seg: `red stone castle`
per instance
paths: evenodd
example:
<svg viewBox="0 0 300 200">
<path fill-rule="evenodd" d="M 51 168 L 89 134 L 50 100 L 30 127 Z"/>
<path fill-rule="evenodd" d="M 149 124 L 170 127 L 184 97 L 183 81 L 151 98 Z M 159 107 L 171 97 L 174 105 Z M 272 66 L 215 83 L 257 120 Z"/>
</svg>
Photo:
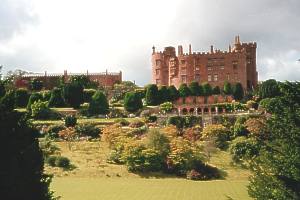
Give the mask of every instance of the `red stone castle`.
<svg viewBox="0 0 300 200">
<path fill-rule="evenodd" d="M 178 88 L 182 83 L 190 84 L 193 80 L 200 83 L 207 82 L 213 86 L 223 87 L 225 81 L 232 83 L 240 82 L 243 85 L 244 89 L 249 89 L 257 86 L 258 78 L 258 74 L 256 68 L 256 51 L 257 43 L 241 43 L 239 36 L 236 36 L 233 46 L 229 45 L 228 51 L 223 51 L 216 49 L 212 46 L 210 52 L 192 52 L 191 45 L 189 45 L 189 53 L 183 53 L 183 47 L 179 44 L 177 55 L 174 47 L 165 47 L 163 52 L 159 52 L 155 51 L 155 47 L 153 47 L 152 58 L 152 83 L 159 85 L 167 85 L 165 86 L 173 85 Z"/>
<path fill-rule="evenodd" d="M 43 87 L 46 89 L 51 89 L 59 85 L 60 80 L 63 78 L 64 82 L 68 82 L 71 76 L 82 75 L 86 75 L 89 79 L 90 80 L 95 82 L 99 84 L 98 85 L 106 87 L 112 87 L 115 83 L 120 82 L 122 82 L 122 72 L 108 72 L 106 69 L 106 72 L 94 73 L 89 73 L 88 71 L 85 73 L 68 73 L 67 70 L 64 70 L 64 73 L 41 73 L 27 74 L 17 77 L 15 81 L 15 86 L 19 88 L 27 88 L 29 85 L 31 80 L 33 79 L 37 79 L 43 82 Z"/>
</svg>

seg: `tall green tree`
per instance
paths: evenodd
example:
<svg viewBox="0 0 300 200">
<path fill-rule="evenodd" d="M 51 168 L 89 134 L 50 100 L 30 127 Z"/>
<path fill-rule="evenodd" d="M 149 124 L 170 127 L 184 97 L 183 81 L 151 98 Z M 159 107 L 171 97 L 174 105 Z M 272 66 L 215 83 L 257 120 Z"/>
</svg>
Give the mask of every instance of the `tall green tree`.
<svg viewBox="0 0 300 200">
<path fill-rule="evenodd" d="M 203 90 L 203 94 L 204 96 L 208 96 L 212 95 L 212 88 L 210 84 L 208 83 L 204 83 L 202 84 Z"/>
<path fill-rule="evenodd" d="M 13 107 L 9 107 L 1 101 L 0 104 L 0 149 L 1 161 L 0 172 L 1 170 L 0 181 L 1 188 L 0 191 L 1 199 L 14 200 L 28 199 L 43 200 L 49 200 L 54 199 L 53 193 L 49 191 L 49 185 L 51 181 L 51 177 L 45 174 L 43 168 L 44 164 L 42 152 L 39 147 L 38 138 L 39 132 L 31 127 L 24 113 L 21 113 L 13 110 Z"/>
<path fill-rule="evenodd" d="M 65 105 L 64 98 L 63 100 L 62 94 L 62 90 L 59 88 L 54 88 L 51 92 L 51 96 L 49 100 L 49 107 L 64 107 Z"/>
<path fill-rule="evenodd" d="M 142 108 L 143 106 L 142 99 L 141 101 L 140 95 L 136 94 L 138 93 L 133 92 L 129 92 L 127 93 L 126 94 L 124 100 L 124 107 L 126 111 L 131 112 L 135 112 Z"/>
<path fill-rule="evenodd" d="M 159 95 L 160 103 L 162 103 L 170 100 L 170 96 L 169 91 L 167 87 L 168 86 L 161 86 L 159 89 Z"/>
<path fill-rule="evenodd" d="M 65 84 L 63 90 L 63 95 L 65 102 L 74 108 L 79 108 L 81 103 L 83 103 L 83 86 L 81 84 L 75 83 L 67 83 L 69 84 Z"/>
<path fill-rule="evenodd" d="M 109 105 L 107 99 L 105 95 L 102 91 L 97 91 L 93 96 L 91 101 L 89 105 L 88 112 L 93 115 L 98 114 L 108 114 L 109 112 Z"/>
<path fill-rule="evenodd" d="M 182 83 L 184 84 L 181 84 L 178 90 L 180 97 L 187 97 L 192 95 L 191 91 L 187 85 L 188 84 Z"/>
<path fill-rule="evenodd" d="M 270 99 L 270 101 L 265 101 L 264 107 L 271 115 L 267 122 L 268 135 L 266 140 L 261 141 L 263 145 L 259 153 L 259 156 L 253 160 L 251 167 L 253 175 L 250 179 L 249 192 L 250 196 L 259 200 L 271 199 L 282 200 L 295 200 L 300 199 L 300 122 L 300 104 L 300 86 L 299 82 L 292 83 L 288 82 L 280 84 L 281 96 Z"/>
<path fill-rule="evenodd" d="M 173 85 L 172 85 L 168 87 L 170 97 L 170 101 L 174 101 L 178 99 L 179 95 L 179 93 L 175 86 Z"/>
<path fill-rule="evenodd" d="M 238 100 L 242 100 L 244 96 L 244 91 L 241 83 L 236 83 L 233 88 L 232 93 L 234 97 L 234 99 Z"/>
<path fill-rule="evenodd" d="M 41 100 L 43 100 L 43 96 L 39 93 L 37 92 L 35 92 L 31 94 L 29 98 L 27 106 L 27 110 L 31 110 L 31 105 L 35 102 L 39 100 L 43 101 Z"/>
<path fill-rule="evenodd" d="M 153 84 L 151 84 L 147 87 L 146 96 L 146 101 L 147 105 L 153 106 L 158 105 L 160 101 L 159 98 L 159 93 L 157 85 Z"/>
<path fill-rule="evenodd" d="M 5 86 L 4 82 L 0 80 L 0 98 L 4 96 L 6 92 Z"/>
<path fill-rule="evenodd" d="M 216 95 L 220 94 L 221 91 L 220 90 L 219 86 L 217 86 L 213 88 L 212 93 Z"/>
<path fill-rule="evenodd" d="M 198 82 L 194 81 L 190 83 L 189 88 L 191 92 L 192 95 L 195 96 L 201 96 L 203 93 L 202 87 L 200 86 Z"/>
<path fill-rule="evenodd" d="M 262 99 L 267 98 L 272 98 L 280 95 L 279 83 L 275 80 L 274 79 L 270 79 L 265 81 L 259 86 L 259 90 L 258 93 L 259 95 Z"/>
<path fill-rule="evenodd" d="M 224 85 L 223 90 L 226 95 L 231 95 L 232 93 L 232 88 L 230 83 L 226 81 L 225 81 Z"/>
<path fill-rule="evenodd" d="M 17 89 L 15 93 L 15 103 L 17 107 L 26 107 L 26 106 L 28 103 L 29 97 L 30 95 L 28 94 L 28 90 L 23 88 L 19 88 L 21 89 Z"/>
</svg>

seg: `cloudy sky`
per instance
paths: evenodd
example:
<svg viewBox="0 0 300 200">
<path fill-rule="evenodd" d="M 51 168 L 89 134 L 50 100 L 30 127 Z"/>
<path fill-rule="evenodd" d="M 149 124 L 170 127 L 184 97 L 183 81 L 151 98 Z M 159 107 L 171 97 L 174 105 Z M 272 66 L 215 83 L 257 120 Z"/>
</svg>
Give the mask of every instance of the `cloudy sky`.
<svg viewBox="0 0 300 200">
<path fill-rule="evenodd" d="M 243 42 L 256 41 L 258 45 L 257 54 L 257 62 L 260 80 L 275 78 L 279 80 L 300 80 L 300 55 L 300 0 L 294 0 L 108 0 L 0 0 L 0 65 L 3 65 L 4 73 L 9 70 L 20 69 L 37 72 L 61 72 L 65 69 L 74 72 L 96 72 L 108 70 L 113 71 L 123 70 L 124 80 L 134 80 L 142 86 L 151 80 L 151 48 L 154 44 L 158 50 L 162 50 L 164 46 L 176 46 L 181 43 L 187 52 L 188 44 L 192 44 L 193 51 L 208 51 L 211 44 L 220 49 L 227 49 L 228 45 L 233 42 L 234 36 L 238 34 Z"/>
</svg>

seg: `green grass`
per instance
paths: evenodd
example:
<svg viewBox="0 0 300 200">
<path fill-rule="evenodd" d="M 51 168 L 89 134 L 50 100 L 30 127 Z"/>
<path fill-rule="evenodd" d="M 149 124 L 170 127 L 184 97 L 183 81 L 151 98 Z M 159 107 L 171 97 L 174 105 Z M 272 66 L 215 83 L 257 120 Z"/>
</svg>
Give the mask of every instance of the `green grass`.
<svg viewBox="0 0 300 200">
<path fill-rule="evenodd" d="M 204 182 L 190 181 L 182 179 L 169 178 L 165 179 L 153 179 L 131 178 L 72 178 L 69 177 L 65 178 L 54 178 L 52 185 L 52 189 L 56 191 L 54 195 L 62 195 L 64 200 L 144 200 L 158 200 L 162 199 L 167 200 L 223 200 L 230 199 L 243 200 L 252 199 L 248 196 L 246 188 L 247 181 L 210 181 Z"/>
<path fill-rule="evenodd" d="M 107 143 L 100 141 L 98 142 L 73 142 L 70 151 L 66 142 L 58 142 L 54 143 L 61 149 L 62 156 L 66 156 L 71 160 L 71 164 L 75 166 L 75 169 L 71 171 L 65 171 L 59 168 L 53 168 L 46 166 L 46 173 L 54 174 L 54 178 L 50 188 L 56 192 L 55 196 L 63 196 L 62 200 L 117 200 L 152 199 L 179 200 L 192 199 L 225 200 L 231 198 L 237 200 L 245 200 L 250 199 L 248 195 L 246 186 L 248 182 L 249 171 L 231 165 L 231 160 L 228 152 L 220 151 L 214 153 L 209 164 L 216 166 L 227 174 L 225 180 L 203 181 L 191 181 L 184 179 L 157 173 L 149 174 L 143 174 L 143 177 L 137 174 L 129 173 L 124 165 L 120 165 L 110 164 L 106 162 L 109 151 Z M 142 178 L 147 176 L 151 178 Z"/>
</svg>

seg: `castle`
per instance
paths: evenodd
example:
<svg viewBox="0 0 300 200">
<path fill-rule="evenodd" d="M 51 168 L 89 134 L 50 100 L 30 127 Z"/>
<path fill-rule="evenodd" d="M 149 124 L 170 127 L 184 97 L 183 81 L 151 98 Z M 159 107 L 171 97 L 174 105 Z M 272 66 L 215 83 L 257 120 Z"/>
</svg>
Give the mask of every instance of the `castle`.
<svg viewBox="0 0 300 200">
<path fill-rule="evenodd" d="M 223 51 L 216 49 L 212 46 L 211 47 L 210 52 L 192 52 L 191 44 L 189 47 L 189 53 L 183 53 L 183 47 L 179 44 L 177 55 L 174 47 L 165 47 L 163 52 L 156 52 L 154 46 L 152 49 L 152 83 L 159 85 L 164 85 L 168 86 L 173 85 L 178 88 L 182 83 L 190 84 L 192 81 L 196 81 L 200 83 L 207 82 L 212 86 L 218 86 L 222 88 L 225 81 L 232 83 L 240 82 L 245 89 L 255 88 L 257 86 L 258 78 L 258 74 L 256 70 L 256 51 L 257 43 L 241 43 L 239 36 L 236 36 L 233 46 L 229 45 L 228 51 Z"/>
<path fill-rule="evenodd" d="M 88 71 L 85 73 L 68 73 L 67 70 L 64 70 L 64 73 L 47 73 L 45 70 L 45 73 L 41 73 L 27 74 L 20 76 L 15 79 L 15 86 L 19 88 L 27 88 L 29 85 L 31 80 L 33 79 L 37 79 L 43 82 L 43 87 L 46 89 L 51 89 L 59 85 L 60 80 L 63 79 L 67 83 L 71 76 L 82 75 L 86 75 L 89 79 L 90 80 L 96 82 L 100 85 L 106 87 L 112 87 L 115 83 L 120 82 L 122 82 L 122 72 L 108 72 L 106 69 L 106 72 L 94 73 L 89 73 Z"/>
</svg>

